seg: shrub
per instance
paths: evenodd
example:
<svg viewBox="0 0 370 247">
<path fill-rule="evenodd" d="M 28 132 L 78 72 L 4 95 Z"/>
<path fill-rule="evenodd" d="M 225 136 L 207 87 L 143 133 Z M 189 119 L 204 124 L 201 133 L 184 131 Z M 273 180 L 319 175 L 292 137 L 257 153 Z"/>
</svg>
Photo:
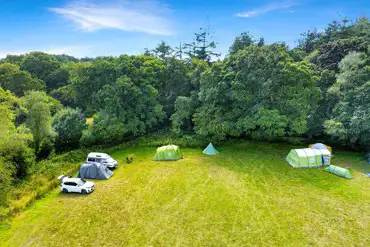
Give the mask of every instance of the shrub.
<svg viewBox="0 0 370 247">
<path fill-rule="evenodd" d="M 55 141 L 55 145 L 57 150 L 62 150 L 67 148 L 71 148 L 78 147 L 83 132 L 87 127 L 86 121 L 83 115 L 79 109 L 64 108 L 60 111 L 53 117 L 52 126 L 55 132 L 57 133 Z"/>
</svg>

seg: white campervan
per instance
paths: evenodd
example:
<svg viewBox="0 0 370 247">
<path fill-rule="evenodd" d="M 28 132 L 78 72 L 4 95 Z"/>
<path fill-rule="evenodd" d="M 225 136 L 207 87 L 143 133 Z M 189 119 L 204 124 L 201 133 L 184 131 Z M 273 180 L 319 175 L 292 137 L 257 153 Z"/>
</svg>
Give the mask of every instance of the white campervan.
<svg viewBox="0 0 370 247">
<path fill-rule="evenodd" d="M 118 162 L 111 157 L 107 154 L 103 153 L 91 152 L 90 154 L 89 152 L 87 159 L 87 163 L 100 163 L 105 165 L 110 168 L 115 168 L 118 166 Z"/>
</svg>

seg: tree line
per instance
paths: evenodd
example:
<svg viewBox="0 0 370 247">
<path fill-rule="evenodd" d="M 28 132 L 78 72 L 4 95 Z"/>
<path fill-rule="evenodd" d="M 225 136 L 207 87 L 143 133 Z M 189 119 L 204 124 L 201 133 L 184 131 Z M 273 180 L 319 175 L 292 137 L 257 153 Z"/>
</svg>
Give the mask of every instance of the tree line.
<svg viewBox="0 0 370 247">
<path fill-rule="evenodd" d="M 102 145 L 119 143 L 129 138 L 166 128 L 179 135 L 190 134 L 213 140 L 222 140 L 241 137 L 262 140 L 278 140 L 285 137 L 325 138 L 343 145 L 361 148 L 368 146 L 370 141 L 370 22 L 365 16 L 353 22 L 331 22 L 324 31 L 311 30 L 303 34 L 297 47 L 290 49 L 283 41 L 267 45 L 262 37 L 256 39 L 247 31 L 236 37 L 227 55 L 221 60 L 216 50 L 216 43 L 212 41 L 208 30 L 202 29 L 194 35 L 194 40 L 174 48 L 163 41 L 154 50 L 148 50 L 137 56 L 122 55 L 117 57 L 77 58 L 65 55 L 53 55 L 37 52 L 21 55 L 9 55 L 0 61 L 0 141 L 0 193 L 4 193 L 6 185 L 22 180 L 37 160 L 46 158 L 55 151 L 63 151 L 82 146 Z M 86 118 L 93 118 L 93 124 L 86 124 Z"/>
</svg>

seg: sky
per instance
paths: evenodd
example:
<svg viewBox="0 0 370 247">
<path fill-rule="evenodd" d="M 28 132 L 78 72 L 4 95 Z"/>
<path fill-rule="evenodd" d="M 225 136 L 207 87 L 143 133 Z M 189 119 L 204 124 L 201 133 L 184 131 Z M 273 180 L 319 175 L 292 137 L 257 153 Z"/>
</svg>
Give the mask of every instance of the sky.
<svg viewBox="0 0 370 247">
<path fill-rule="evenodd" d="M 116 56 L 122 54 L 138 54 L 143 53 L 145 48 L 152 49 L 162 40 L 174 47 L 178 46 L 181 42 L 190 42 L 200 27 L 208 27 L 213 40 L 217 42 L 217 51 L 225 55 L 236 36 L 243 32 L 249 31 L 255 38 L 264 37 L 267 43 L 279 42 L 284 41 L 291 47 L 296 46 L 301 33 L 314 28 L 322 31 L 332 20 L 340 20 L 344 18 L 355 20 L 360 16 L 368 16 L 370 12 L 370 0 L 364 0 L 216 0 L 155 0 L 17 0 L 0 0 L 0 58 L 10 54 L 21 54 L 33 51 L 41 51 L 53 54 L 67 54 L 77 57 Z"/>
</svg>

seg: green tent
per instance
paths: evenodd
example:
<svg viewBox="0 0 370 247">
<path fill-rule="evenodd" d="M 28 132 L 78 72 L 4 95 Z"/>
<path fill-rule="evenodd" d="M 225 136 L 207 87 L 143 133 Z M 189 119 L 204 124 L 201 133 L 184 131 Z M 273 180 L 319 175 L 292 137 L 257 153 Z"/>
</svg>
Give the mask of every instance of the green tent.
<svg viewBox="0 0 370 247">
<path fill-rule="evenodd" d="M 317 149 L 305 148 L 303 149 L 292 149 L 289 153 L 286 158 L 286 160 L 292 167 L 297 168 L 312 168 L 319 167 L 323 165 L 330 165 L 331 152 L 326 149 Z"/>
<path fill-rule="evenodd" d="M 214 155 L 219 153 L 214 147 L 212 144 L 213 143 L 209 143 L 209 144 L 203 151 L 204 154 L 210 155 Z"/>
<path fill-rule="evenodd" d="M 330 167 L 325 168 L 325 172 L 326 171 L 339 176 L 350 179 L 352 178 L 352 176 L 349 171 L 349 170 L 344 168 L 332 165 L 328 166 Z"/>
<path fill-rule="evenodd" d="M 175 145 L 166 145 L 168 146 L 164 146 L 157 148 L 156 153 L 153 159 L 153 160 L 158 161 L 164 161 L 177 160 L 182 158 L 182 154 L 179 147 Z"/>
</svg>

